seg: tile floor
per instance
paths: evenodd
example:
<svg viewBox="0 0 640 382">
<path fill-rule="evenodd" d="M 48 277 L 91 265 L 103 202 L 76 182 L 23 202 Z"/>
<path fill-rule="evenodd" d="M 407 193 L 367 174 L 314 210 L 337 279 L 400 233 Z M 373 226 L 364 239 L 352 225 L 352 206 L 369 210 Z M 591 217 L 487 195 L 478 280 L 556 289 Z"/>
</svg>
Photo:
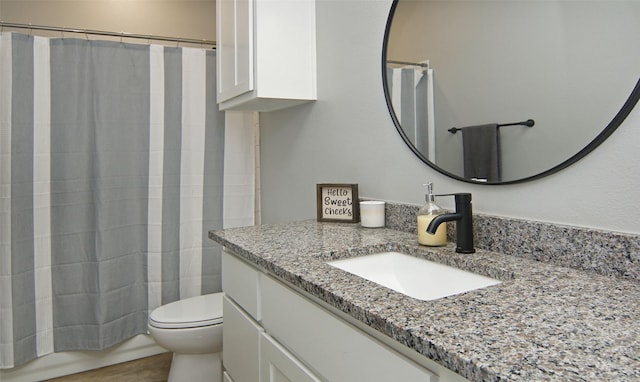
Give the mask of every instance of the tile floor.
<svg viewBox="0 0 640 382">
<path fill-rule="evenodd" d="M 83 382 L 87 381 L 96 382 L 166 382 L 170 366 L 172 353 L 163 353 L 163 354 L 123 363 L 85 372 L 48 380 L 47 382 Z"/>
</svg>

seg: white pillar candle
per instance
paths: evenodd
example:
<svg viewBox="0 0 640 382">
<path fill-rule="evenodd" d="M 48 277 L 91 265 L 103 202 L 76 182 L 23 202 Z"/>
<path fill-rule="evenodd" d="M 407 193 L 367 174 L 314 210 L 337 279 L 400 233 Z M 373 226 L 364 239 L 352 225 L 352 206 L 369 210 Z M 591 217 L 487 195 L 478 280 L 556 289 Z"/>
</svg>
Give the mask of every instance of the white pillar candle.
<svg viewBox="0 0 640 382">
<path fill-rule="evenodd" d="M 361 201 L 360 204 L 360 212 L 361 226 L 369 228 L 377 228 L 385 226 L 385 201 Z"/>
</svg>

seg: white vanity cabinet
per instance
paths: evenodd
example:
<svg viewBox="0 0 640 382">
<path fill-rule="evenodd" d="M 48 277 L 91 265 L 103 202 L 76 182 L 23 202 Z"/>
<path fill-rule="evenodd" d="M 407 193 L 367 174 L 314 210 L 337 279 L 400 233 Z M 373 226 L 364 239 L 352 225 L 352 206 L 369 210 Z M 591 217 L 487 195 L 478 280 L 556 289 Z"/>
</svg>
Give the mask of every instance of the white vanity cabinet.
<svg viewBox="0 0 640 382">
<path fill-rule="evenodd" d="M 316 99 L 316 47 L 315 0 L 217 0 L 217 99 L 220 110 L 261 111 L 268 111 L 280 109 L 311 101 Z"/>
<path fill-rule="evenodd" d="M 231 255 L 225 251 L 222 256 L 223 278 L 223 289 L 226 294 L 223 301 L 224 328 L 223 333 L 223 361 L 225 382 L 251 382 L 320 381 L 314 374 L 280 344 L 267 334 L 261 324 L 261 285 L 265 276 L 256 269 Z"/>
<path fill-rule="evenodd" d="M 328 305 L 289 286 L 236 257 L 225 249 L 222 259 L 223 289 L 226 293 L 224 307 L 223 362 L 229 379 L 235 382 L 326 381 L 336 382 L 347 381 L 409 381 L 436 382 L 463 381 L 463 378 L 408 348 L 348 317 Z"/>
</svg>

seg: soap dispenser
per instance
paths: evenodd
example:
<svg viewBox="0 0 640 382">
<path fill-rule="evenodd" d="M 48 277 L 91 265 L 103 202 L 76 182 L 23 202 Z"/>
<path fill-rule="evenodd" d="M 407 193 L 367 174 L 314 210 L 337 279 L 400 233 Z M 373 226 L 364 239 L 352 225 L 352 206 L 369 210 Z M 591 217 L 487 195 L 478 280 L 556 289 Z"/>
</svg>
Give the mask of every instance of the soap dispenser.
<svg viewBox="0 0 640 382">
<path fill-rule="evenodd" d="M 435 203 L 435 196 L 433 192 L 433 184 L 429 182 L 423 185 L 427 187 L 427 193 L 425 196 L 426 204 L 419 209 L 417 216 L 418 238 L 419 244 L 429 246 L 444 246 L 447 242 L 447 234 L 446 223 L 441 223 L 434 234 L 427 233 L 427 228 L 430 222 L 437 216 L 447 212 L 444 210 Z"/>
</svg>

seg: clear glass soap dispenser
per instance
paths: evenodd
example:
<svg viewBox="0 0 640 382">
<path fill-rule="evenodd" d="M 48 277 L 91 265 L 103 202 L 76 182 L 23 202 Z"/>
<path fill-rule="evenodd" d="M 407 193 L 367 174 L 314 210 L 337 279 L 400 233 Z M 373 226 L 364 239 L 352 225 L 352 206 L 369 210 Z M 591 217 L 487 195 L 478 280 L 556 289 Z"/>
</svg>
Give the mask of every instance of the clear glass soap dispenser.
<svg viewBox="0 0 640 382">
<path fill-rule="evenodd" d="M 417 216 L 418 238 L 419 244 L 429 246 L 443 246 L 447 244 L 446 227 L 446 222 L 441 223 L 437 229 L 435 234 L 431 234 L 426 231 L 429 224 L 434 217 L 447 212 L 435 203 L 435 196 L 433 192 L 433 184 L 429 182 L 422 185 L 427 187 L 427 193 L 425 196 L 426 204 L 419 209 Z"/>
</svg>

